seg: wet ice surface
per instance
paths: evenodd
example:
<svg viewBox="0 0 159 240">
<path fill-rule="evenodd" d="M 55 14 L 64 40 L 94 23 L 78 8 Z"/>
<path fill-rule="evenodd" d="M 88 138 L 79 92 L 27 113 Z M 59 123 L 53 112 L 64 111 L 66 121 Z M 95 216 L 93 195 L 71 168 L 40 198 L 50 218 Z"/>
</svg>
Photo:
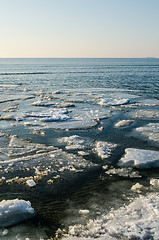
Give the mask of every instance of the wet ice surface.
<svg viewBox="0 0 159 240">
<path fill-rule="evenodd" d="M 3 192 L 0 196 L 0 200 L 15 199 L 15 196 L 21 199 L 29 200 L 39 215 L 42 211 L 42 217 L 54 230 L 47 230 L 49 237 L 46 237 L 46 232 L 38 230 L 33 237 L 29 234 L 30 228 L 33 235 L 37 226 L 30 222 L 21 224 L 21 231 L 17 232 L 17 226 L 0 231 L 3 240 L 18 236 L 22 239 L 38 239 L 42 238 L 47 239 L 54 236 L 55 231 L 58 237 L 62 234 L 67 239 L 92 239 L 97 238 L 102 239 L 129 239 L 133 238 L 146 239 L 158 239 L 158 219 L 157 215 L 158 203 L 158 173 L 149 173 L 149 178 L 145 177 L 147 169 L 159 167 L 159 153 L 158 148 L 159 136 L 158 131 L 159 127 L 158 100 L 154 99 L 145 99 L 135 92 L 111 89 L 68 89 L 56 91 L 38 91 L 28 90 L 20 86 L 0 86 L 0 122 L 1 126 L 0 137 L 0 187 Z M 74 206 L 70 206 L 67 202 L 73 192 L 76 196 L 77 188 L 79 192 L 79 197 Z M 58 205 L 65 192 L 65 204 Z M 55 230 L 54 222 L 60 225 L 61 230 Z M 62 213 L 65 207 L 66 216 L 57 218 Z M 52 201 L 57 201 L 56 208 L 52 207 Z M 99 178 L 101 184 L 95 182 Z M 147 187 L 151 180 L 151 187 Z M 147 204 L 146 210 L 143 201 Z M 92 194 L 90 199 L 87 195 Z M 57 220 L 52 220 L 53 216 Z M 149 193 L 150 189 L 154 192 Z"/>
</svg>

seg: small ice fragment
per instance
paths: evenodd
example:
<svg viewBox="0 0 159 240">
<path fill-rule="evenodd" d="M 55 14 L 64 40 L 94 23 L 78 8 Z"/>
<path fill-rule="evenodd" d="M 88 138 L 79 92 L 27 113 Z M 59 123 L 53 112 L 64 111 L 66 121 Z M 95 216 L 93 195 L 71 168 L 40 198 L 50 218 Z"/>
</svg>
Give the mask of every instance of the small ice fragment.
<svg viewBox="0 0 159 240">
<path fill-rule="evenodd" d="M 117 146 L 117 144 L 115 144 L 107 142 L 102 141 L 98 141 L 96 144 L 95 151 L 97 152 L 98 156 L 102 158 L 102 159 L 106 159 L 109 158 L 112 153 L 112 152 Z"/>
<path fill-rule="evenodd" d="M 26 183 L 29 187 L 33 187 L 37 185 L 36 184 L 34 180 L 32 179 L 30 179 L 26 181 Z"/>
<path fill-rule="evenodd" d="M 159 187 L 159 179 L 151 179 L 150 181 L 150 185 L 151 185 L 155 187 Z"/>
<path fill-rule="evenodd" d="M 88 152 L 82 151 L 78 151 L 78 154 L 82 156 L 88 156 L 90 154 Z"/>
<path fill-rule="evenodd" d="M 124 120 L 117 122 L 115 125 L 115 127 L 123 127 L 128 126 L 134 122 L 134 120 Z"/>
<path fill-rule="evenodd" d="M 131 190 L 135 192 L 141 192 L 141 191 L 144 187 L 144 186 L 138 183 L 137 183 L 131 187 Z"/>
<path fill-rule="evenodd" d="M 89 210 L 85 209 L 81 210 L 83 209 L 79 210 L 79 213 L 82 214 L 88 214 L 89 212 Z"/>
</svg>

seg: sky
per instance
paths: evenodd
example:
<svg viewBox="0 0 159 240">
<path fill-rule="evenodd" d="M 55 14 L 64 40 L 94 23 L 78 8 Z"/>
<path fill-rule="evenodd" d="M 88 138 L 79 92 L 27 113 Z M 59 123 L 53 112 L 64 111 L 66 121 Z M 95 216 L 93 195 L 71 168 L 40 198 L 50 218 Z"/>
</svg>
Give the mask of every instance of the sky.
<svg viewBox="0 0 159 240">
<path fill-rule="evenodd" d="M 0 0 L 0 58 L 123 58 L 159 57 L 159 0 Z"/>
</svg>

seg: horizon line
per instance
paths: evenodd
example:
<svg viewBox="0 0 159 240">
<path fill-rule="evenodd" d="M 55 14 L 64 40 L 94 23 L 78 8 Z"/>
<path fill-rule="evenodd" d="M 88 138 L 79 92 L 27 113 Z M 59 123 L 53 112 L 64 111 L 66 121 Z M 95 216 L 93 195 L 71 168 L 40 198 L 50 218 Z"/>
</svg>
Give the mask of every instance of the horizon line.
<svg viewBox="0 0 159 240">
<path fill-rule="evenodd" d="M 0 57 L 0 59 L 158 59 L 159 57 Z"/>
</svg>

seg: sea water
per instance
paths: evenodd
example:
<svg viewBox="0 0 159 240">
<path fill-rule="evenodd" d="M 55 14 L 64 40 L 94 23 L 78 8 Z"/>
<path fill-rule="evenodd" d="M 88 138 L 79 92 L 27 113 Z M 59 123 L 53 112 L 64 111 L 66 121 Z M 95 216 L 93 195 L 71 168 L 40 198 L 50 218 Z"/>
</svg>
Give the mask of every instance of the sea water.
<svg viewBox="0 0 159 240">
<path fill-rule="evenodd" d="M 4 223 L 0 228 L 0 239 L 94 239 L 159 239 L 159 232 L 158 228 L 159 220 L 158 216 L 159 206 L 158 202 L 159 190 L 159 92 L 159 59 L 152 59 L 143 59 L 0 59 L 0 202 L 0 208 L 7 210 L 0 212 L 0 220 Z M 26 207 L 28 202 L 34 213 L 32 217 L 26 220 Z M 21 206 L 18 201 L 24 201 Z M 18 218 L 15 212 L 19 211 Z M 14 203 L 14 207 L 8 203 Z"/>
</svg>

